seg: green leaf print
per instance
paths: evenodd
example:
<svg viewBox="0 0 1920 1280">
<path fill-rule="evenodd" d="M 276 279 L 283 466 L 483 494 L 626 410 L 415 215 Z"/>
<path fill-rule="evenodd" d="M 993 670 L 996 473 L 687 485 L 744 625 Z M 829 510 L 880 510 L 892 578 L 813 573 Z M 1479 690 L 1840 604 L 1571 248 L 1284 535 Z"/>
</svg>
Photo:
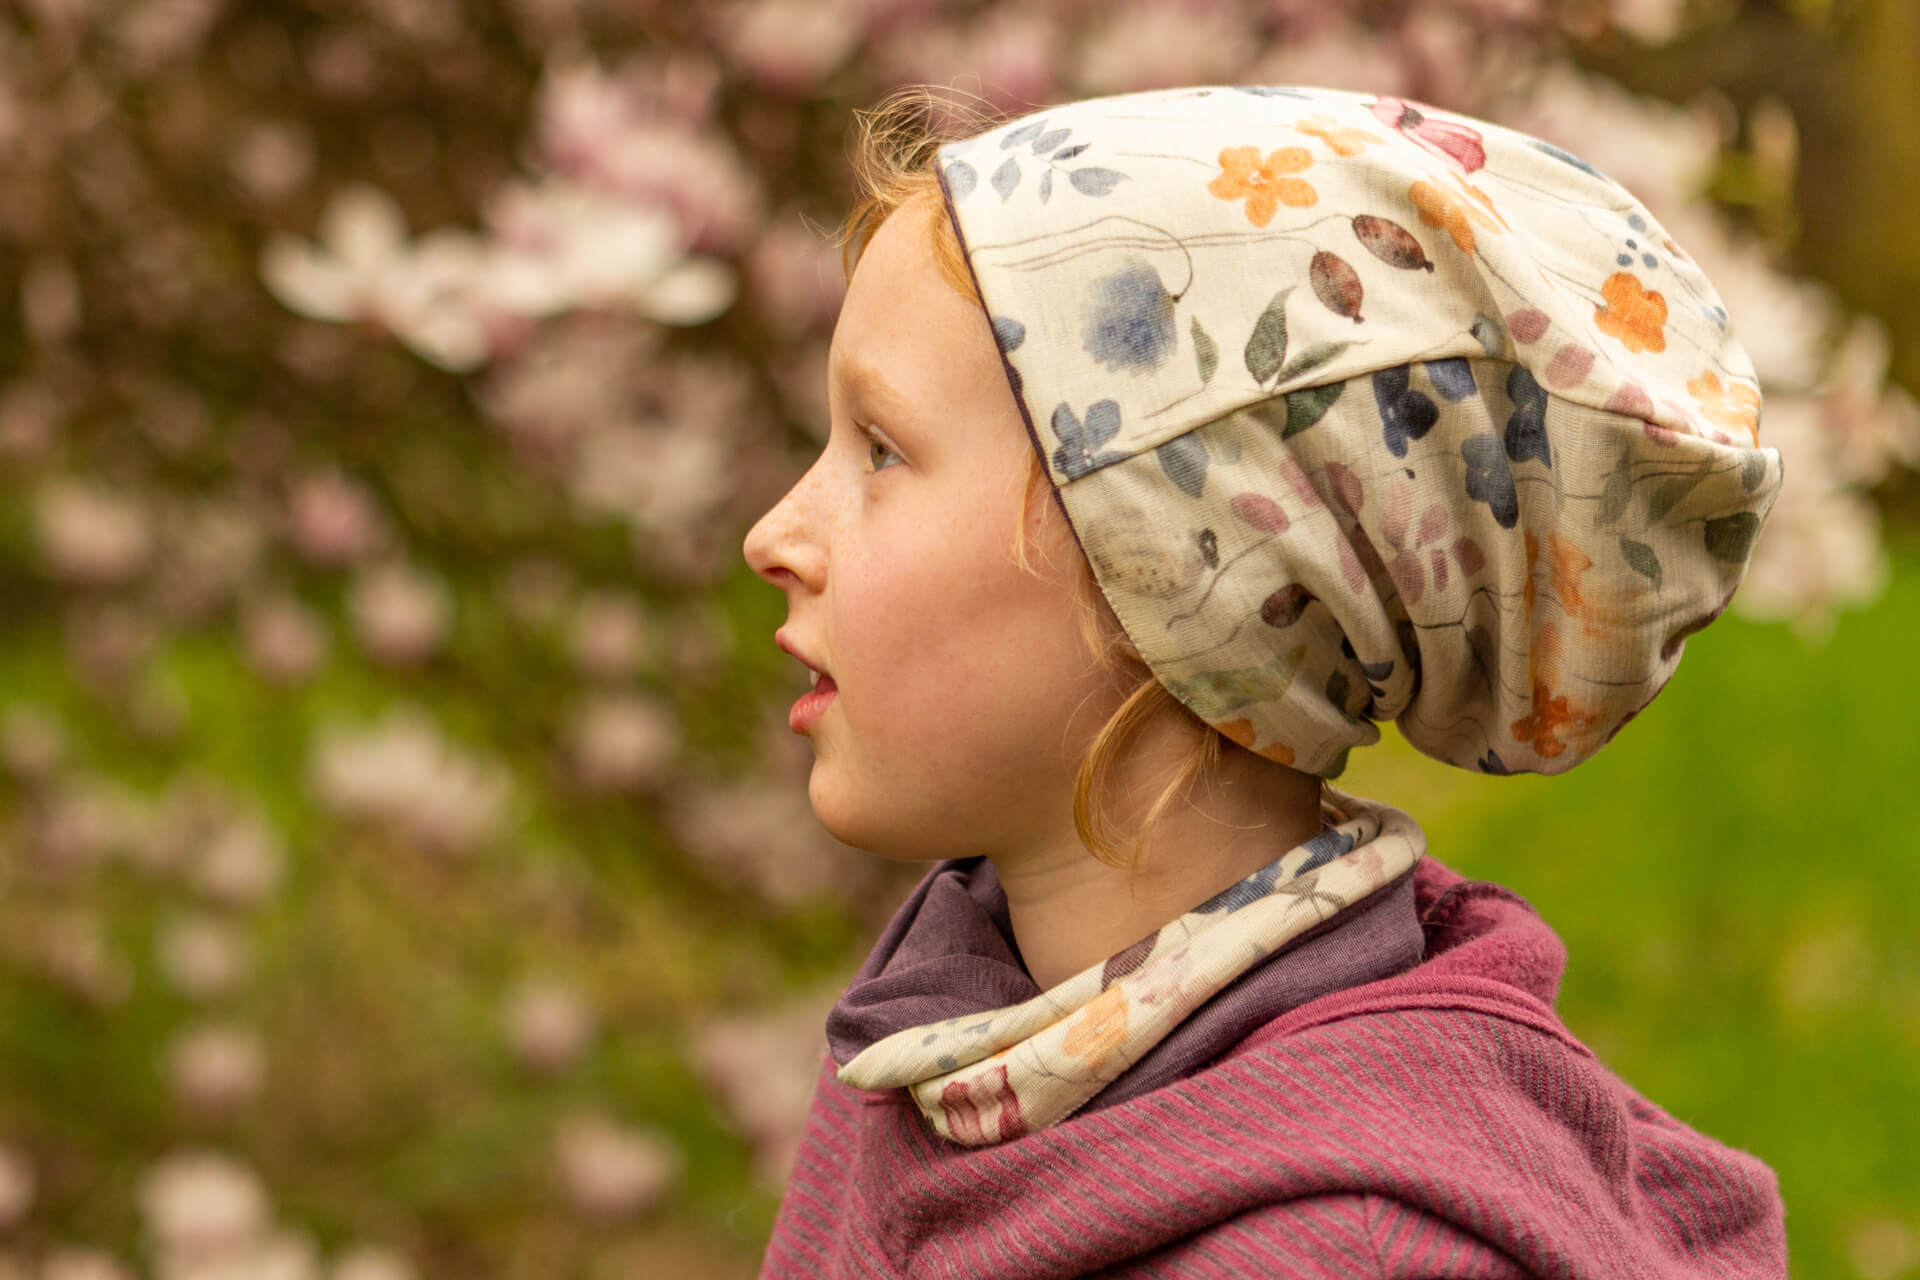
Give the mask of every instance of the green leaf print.
<svg viewBox="0 0 1920 1280">
<path fill-rule="evenodd" d="M 1290 392 L 1284 397 L 1286 420 L 1280 438 L 1285 439 L 1305 431 L 1318 423 L 1343 392 L 1345 383 L 1337 382 Z"/>
<path fill-rule="evenodd" d="M 1218 367 L 1218 346 L 1200 323 L 1196 316 L 1191 323 L 1191 332 L 1199 377 L 1203 384 L 1209 383 Z"/>
<path fill-rule="evenodd" d="M 1291 286 L 1275 295 L 1257 321 L 1245 347 L 1244 356 L 1246 367 L 1258 383 L 1264 384 L 1280 370 L 1285 360 L 1288 339 L 1285 317 L 1285 308 L 1288 296 L 1294 290 Z"/>
<path fill-rule="evenodd" d="M 1629 566 L 1652 582 L 1657 590 L 1662 581 L 1662 568 L 1655 552 L 1649 545 L 1623 536 L 1620 540 L 1621 551 Z"/>
<path fill-rule="evenodd" d="M 1251 703 L 1279 699 L 1291 683 L 1307 653 L 1307 645 L 1298 645 L 1284 655 L 1277 655 L 1269 662 L 1260 666 L 1199 673 L 1189 679 L 1168 682 L 1170 689 L 1185 704 L 1209 722 L 1224 719 L 1232 712 Z"/>
<path fill-rule="evenodd" d="M 1761 519 L 1756 513 L 1743 511 L 1724 517 L 1710 519 L 1705 522 L 1705 546 L 1716 559 L 1738 563 L 1746 560 L 1761 528 Z"/>
</svg>

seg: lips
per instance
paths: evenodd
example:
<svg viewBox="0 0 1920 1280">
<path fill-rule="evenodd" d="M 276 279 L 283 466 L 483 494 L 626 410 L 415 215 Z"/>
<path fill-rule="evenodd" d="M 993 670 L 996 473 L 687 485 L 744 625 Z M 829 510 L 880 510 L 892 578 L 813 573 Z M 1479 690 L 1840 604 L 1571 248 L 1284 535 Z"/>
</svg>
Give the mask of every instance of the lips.
<svg viewBox="0 0 1920 1280">
<path fill-rule="evenodd" d="M 806 734 L 825 712 L 837 695 L 837 685 L 824 666 L 786 636 L 783 631 L 775 633 L 774 640 L 778 647 L 798 659 L 808 668 L 813 680 L 813 687 L 796 701 L 789 713 L 789 726 L 795 733 Z"/>
</svg>

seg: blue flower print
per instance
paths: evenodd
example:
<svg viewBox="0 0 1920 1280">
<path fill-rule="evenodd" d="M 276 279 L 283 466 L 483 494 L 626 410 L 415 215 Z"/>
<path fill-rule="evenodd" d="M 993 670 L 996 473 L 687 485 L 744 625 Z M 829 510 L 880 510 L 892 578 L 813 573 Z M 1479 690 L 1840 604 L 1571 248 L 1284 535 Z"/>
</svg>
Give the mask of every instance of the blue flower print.
<svg viewBox="0 0 1920 1280">
<path fill-rule="evenodd" d="M 1517 493 L 1510 463 L 1500 440 L 1489 432 L 1468 438 L 1461 446 L 1461 454 L 1466 464 L 1465 485 L 1469 499 L 1487 503 L 1493 516 L 1502 528 L 1512 529 L 1518 521 Z"/>
<path fill-rule="evenodd" d="M 1311 851 L 1310 858 L 1295 871 L 1296 877 L 1316 869 L 1351 851 L 1356 846 L 1355 838 L 1337 828 L 1329 827 L 1303 843 L 1302 847 Z"/>
<path fill-rule="evenodd" d="M 1051 417 L 1052 429 L 1061 442 L 1053 457 L 1054 468 L 1070 479 L 1077 479 L 1101 467 L 1124 460 L 1126 455 L 1116 452 L 1096 452 L 1097 448 L 1117 435 L 1121 425 L 1120 407 L 1116 401 L 1107 399 L 1088 405 L 1083 423 L 1064 400 L 1055 409 Z"/>
<path fill-rule="evenodd" d="M 1409 441 L 1423 437 L 1438 420 L 1439 411 L 1431 397 L 1410 387 L 1411 365 L 1404 365 L 1376 371 L 1372 380 L 1376 403 L 1383 420 L 1385 443 L 1395 457 L 1406 457 Z"/>
<path fill-rule="evenodd" d="M 1229 913 L 1239 909 L 1272 893 L 1280 874 L 1280 860 L 1277 859 L 1193 909 L 1199 914 Z"/>
<path fill-rule="evenodd" d="M 1120 268 L 1094 282 L 1082 318 L 1082 339 L 1085 350 L 1112 371 L 1124 368 L 1137 372 L 1154 371 L 1171 358 L 1176 346 L 1175 302 L 1150 264 L 1138 258 L 1127 260 Z"/>
<path fill-rule="evenodd" d="M 992 316 L 991 325 L 998 347 L 1003 354 L 1012 352 L 1023 344 L 1026 333 L 1025 325 L 1010 316 Z"/>
<path fill-rule="evenodd" d="M 1547 467 L 1552 467 L 1551 451 L 1545 425 L 1548 394 L 1524 367 L 1515 364 L 1506 379 L 1506 391 L 1514 407 L 1506 426 L 1504 441 L 1506 455 L 1510 461 L 1517 464 L 1536 457 Z"/>
<path fill-rule="evenodd" d="M 1559 147 L 1536 138 L 1531 144 L 1537 149 L 1561 161 L 1597 177 L 1606 177 L 1600 171 L 1588 162 Z"/>
<path fill-rule="evenodd" d="M 1425 367 L 1430 380 L 1437 391 L 1447 400 L 1457 402 L 1475 393 L 1478 387 L 1468 359 L 1462 357 L 1452 357 L 1427 362 Z"/>
<path fill-rule="evenodd" d="M 972 192 L 977 184 L 977 173 L 973 167 L 964 160 L 955 159 L 945 167 L 944 172 L 951 197 L 957 202 L 963 199 Z"/>
</svg>

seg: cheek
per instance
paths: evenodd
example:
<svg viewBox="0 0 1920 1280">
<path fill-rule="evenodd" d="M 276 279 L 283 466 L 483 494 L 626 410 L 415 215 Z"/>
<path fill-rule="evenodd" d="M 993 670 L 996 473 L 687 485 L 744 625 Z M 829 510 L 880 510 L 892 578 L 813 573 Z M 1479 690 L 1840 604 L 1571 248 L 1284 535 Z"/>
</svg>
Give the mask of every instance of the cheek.
<svg viewBox="0 0 1920 1280">
<path fill-rule="evenodd" d="M 1028 759 L 1055 752 L 1063 718 L 1085 694 L 1084 666 L 1067 591 L 1021 571 L 1011 556 L 1013 511 L 993 511 L 939 525 L 923 525 L 910 536 L 890 540 L 884 555 L 867 557 L 859 566 L 858 590 L 835 630 L 851 662 L 844 706 L 850 723 L 864 740 L 916 759 L 977 759 Z"/>
</svg>

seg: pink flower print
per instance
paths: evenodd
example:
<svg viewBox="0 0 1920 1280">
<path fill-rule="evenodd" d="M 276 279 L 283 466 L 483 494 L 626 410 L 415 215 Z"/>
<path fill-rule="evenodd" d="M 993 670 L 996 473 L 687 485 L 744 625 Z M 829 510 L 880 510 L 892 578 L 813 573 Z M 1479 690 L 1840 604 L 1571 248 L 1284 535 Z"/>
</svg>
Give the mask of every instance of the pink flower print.
<svg viewBox="0 0 1920 1280">
<path fill-rule="evenodd" d="M 1420 553 L 1431 545 L 1440 543 L 1448 532 L 1450 523 L 1446 506 L 1433 502 L 1423 511 L 1415 529 L 1412 518 L 1413 497 L 1412 486 L 1403 484 L 1389 490 L 1385 502 L 1385 517 L 1382 530 L 1388 551 L 1387 572 L 1407 605 L 1417 604 L 1427 590 L 1430 560 L 1434 590 L 1444 590 L 1448 580 L 1447 564 L 1437 548 L 1429 556 Z"/>
<path fill-rule="evenodd" d="M 1023 1136 L 1027 1132 L 1020 1102 L 1008 1079 L 1008 1067 L 1003 1063 L 970 1081 L 953 1081 L 944 1087 L 940 1101 L 950 1135 L 962 1145 L 979 1146 Z"/>
</svg>

